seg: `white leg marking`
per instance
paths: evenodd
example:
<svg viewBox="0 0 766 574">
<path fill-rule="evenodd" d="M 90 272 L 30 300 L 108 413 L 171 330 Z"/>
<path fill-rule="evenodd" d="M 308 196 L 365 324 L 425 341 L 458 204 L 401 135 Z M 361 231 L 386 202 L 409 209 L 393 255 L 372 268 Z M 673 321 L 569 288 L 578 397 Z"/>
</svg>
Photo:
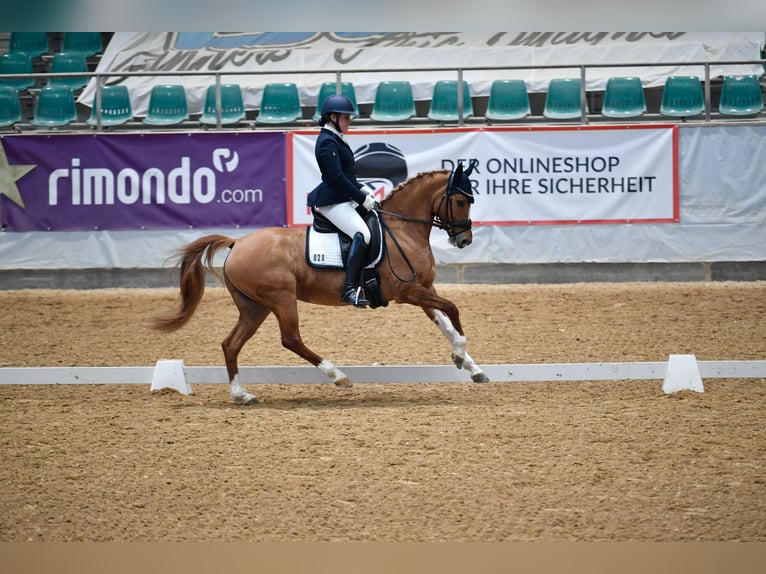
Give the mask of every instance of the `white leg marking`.
<svg viewBox="0 0 766 574">
<path fill-rule="evenodd" d="M 488 379 L 481 368 L 475 363 L 466 350 L 466 346 L 467 340 L 457 332 L 449 319 L 442 311 L 434 310 L 434 321 L 437 325 L 444 336 L 452 347 L 452 358 L 456 365 L 470 371 L 472 380 L 476 382 L 486 382 Z"/>
<path fill-rule="evenodd" d="M 238 373 L 231 382 L 230 385 L 230 396 L 233 401 L 238 404 L 256 404 L 259 402 L 256 396 L 250 393 L 246 392 L 239 379 Z"/>
<path fill-rule="evenodd" d="M 353 385 L 346 375 L 331 362 L 324 358 L 317 367 L 327 376 L 333 379 L 336 386 L 347 388 Z"/>
</svg>

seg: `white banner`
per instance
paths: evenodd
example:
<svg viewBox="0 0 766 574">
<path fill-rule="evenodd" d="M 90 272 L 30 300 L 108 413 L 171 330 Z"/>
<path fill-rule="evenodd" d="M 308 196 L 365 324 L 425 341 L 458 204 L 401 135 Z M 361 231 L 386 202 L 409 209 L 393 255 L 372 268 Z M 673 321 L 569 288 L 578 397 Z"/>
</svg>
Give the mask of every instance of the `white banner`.
<svg viewBox="0 0 766 574">
<path fill-rule="evenodd" d="M 525 79 L 530 92 L 545 92 L 551 78 L 578 77 L 580 65 L 606 65 L 610 67 L 586 69 L 586 90 L 603 90 L 609 76 L 638 75 L 646 87 L 661 86 L 669 74 L 705 76 L 703 66 L 684 65 L 691 62 L 759 60 L 764 42 L 764 32 L 368 32 L 116 32 L 108 44 L 96 71 L 111 74 L 108 83 L 118 82 L 129 86 L 134 115 L 140 117 L 146 114 L 151 87 L 159 83 L 177 83 L 185 86 L 190 113 L 201 113 L 207 87 L 214 82 L 213 72 L 224 72 L 223 81 L 242 85 L 246 110 L 259 109 L 264 85 L 271 82 L 292 82 L 298 85 L 302 106 L 315 106 L 321 83 L 336 81 L 336 72 L 341 72 L 343 81 L 353 82 L 358 103 L 373 103 L 377 84 L 385 80 L 410 80 L 416 100 L 429 101 L 436 80 L 457 79 L 457 68 L 462 68 L 473 97 L 487 97 L 493 79 Z M 744 65 L 711 65 L 711 78 L 726 74 L 763 74 L 762 67 L 756 64 Z M 96 87 L 92 80 L 77 101 L 91 107 Z M 160 79 L 151 72 L 173 73 Z M 121 76 L 125 73 L 148 73 L 144 76 Z M 524 66 L 528 69 L 501 69 L 507 66 Z M 499 69 L 470 70 L 474 67 L 494 67 Z"/>
<path fill-rule="evenodd" d="M 345 136 L 355 153 L 358 179 L 373 185 L 382 199 L 396 185 L 420 172 L 455 167 L 458 161 L 478 161 L 471 179 L 476 198 L 471 217 L 477 225 L 516 225 L 606 223 L 678 223 L 677 126 L 645 126 L 546 128 L 494 128 L 476 129 L 386 131 L 353 131 Z M 305 197 L 321 178 L 313 155 L 317 131 L 288 134 L 288 225 L 306 225 L 312 223 Z"/>
</svg>

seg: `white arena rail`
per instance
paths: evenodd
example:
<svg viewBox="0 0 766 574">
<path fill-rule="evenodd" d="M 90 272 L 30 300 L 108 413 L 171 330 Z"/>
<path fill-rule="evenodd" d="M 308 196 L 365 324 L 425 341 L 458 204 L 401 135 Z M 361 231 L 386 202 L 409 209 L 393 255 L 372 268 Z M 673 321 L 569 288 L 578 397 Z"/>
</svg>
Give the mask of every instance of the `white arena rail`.
<svg viewBox="0 0 766 574">
<path fill-rule="evenodd" d="M 225 367 L 197 366 L 185 366 L 182 361 L 159 361 L 156 366 L 134 367 L 12 367 L 0 368 L 0 384 L 24 385 L 45 384 L 151 384 L 159 367 L 169 362 L 183 369 L 183 376 L 188 384 L 228 383 Z M 673 357 L 693 357 L 693 355 L 671 355 L 668 362 L 565 363 L 561 364 L 504 364 L 486 365 L 482 367 L 492 382 L 600 381 L 639 380 L 665 379 Z M 338 366 L 355 383 L 450 383 L 471 382 L 468 373 L 451 365 Z M 243 384 L 329 383 L 328 379 L 316 368 L 309 366 L 276 366 L 248 367 L 240 367 L 240 379 Z M 696 361 L 701 379 L 732 378 L 766 378 L 766 360 L 736 361 Z"/>
</svg>

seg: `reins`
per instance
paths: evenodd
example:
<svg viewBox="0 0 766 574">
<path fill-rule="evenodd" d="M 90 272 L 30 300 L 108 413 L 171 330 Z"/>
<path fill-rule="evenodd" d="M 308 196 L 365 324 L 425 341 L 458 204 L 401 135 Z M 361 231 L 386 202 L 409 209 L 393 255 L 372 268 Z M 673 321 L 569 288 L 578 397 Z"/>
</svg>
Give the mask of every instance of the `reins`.
<svg viewBox="0 0 766 574">
<path fill-rule="evenodd" d="M 378 218 L 384 230 L 391 238 L 403 258 L 407 264 L 412 274 L 411 279 L 404 279 L 398 276 L 391 263 L 390 256 L 386 257 L 390 270 L 395 277 L 402 282 L 411 282 L 416 280 L 417 275 L 407 255 L 401 246 L 389 225 L 382 216 Z M 408 220 L 420 223 L 427 223 L 429 222 L 405 216 L 377 208 L 378 212 L 401 217 Z"/>
<path fill-rule="evenodd" d="M 379 213 L 392 216 L 406 221 L 428 225 L 445 230 L 451 238 L 458 234 L 453 232 L 454 227 L 463 228 L 470 228 L 472 223 L 470 219 L 456 222 L 452 220 L 451 213 L 451 204 L 448 200 L 447 207 L 447 222 L 442 222 L 438 215 L 438 213 L 444 201 L 450 199 L 454 190 L 465 195 L 464 191 L 458 187 L 448 184 L 447 188 L 441 198 L 434 217 L 430 220 L 422 219 L 382 209 L 379 205 L 374 209 Z M 391 238 L 412 273 L 411 279 L 404 279 L 400 277 L 393 268 L 390 257 L 387 257 L 389 268 L 394 276 L 399 280 L 403 282 L 410 282 L 415 280 L 417 275 L 411 262 L 404 251 L 390 227 L 383 217 L 378 217 L 384 230 Z"/>
<path fill-rule="evenodd" d="M 457 193 L 466 195 L 459 187 L 453 186 L 449 186 L 440 199 L 439 205 L 436 210 L 437 214 L 430 220 L 417 218 L 403 214 L 385 210 L 380 207 L 376 207 L 376 211 L 381 214 L 390 215 L 403 220 L 432 226 L 447 231 L 450 236 L 454 236 L 450 232 L 455 228 L 470 228 L 472 223 L 471 219 L 459 221 L 453 221 L 451 217 L 451 203 L 447 203 L 447 222 L 442 222 L 438 215 L 441 206 L 444 201 L 450 199 L 453 194 L 453 190 L 457 190 Z"/>
</svg>

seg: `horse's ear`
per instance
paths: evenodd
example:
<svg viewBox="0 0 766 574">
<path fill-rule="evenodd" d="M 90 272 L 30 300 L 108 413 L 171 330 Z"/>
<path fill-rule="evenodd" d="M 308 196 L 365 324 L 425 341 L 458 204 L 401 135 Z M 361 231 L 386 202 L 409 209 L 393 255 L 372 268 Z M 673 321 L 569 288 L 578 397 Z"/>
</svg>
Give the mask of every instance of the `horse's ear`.
<svg viewBox="0 0 766 574">
<path fill-rule="evenodd" d="M 469 166 L 467 170 L 465 171 L 465 175 L 468 176 L 472 173 L 474 169 L 477 165 L 478 164 L 478 160 L 474 159 L 469 161 Z M 462 167 L 462 162 L 461 165 Z"/>
<path fill-rule="evenodd" d="M 457 166 L 453 172 L 449 175 L 448 184 L 448 188 L 452 188 L 454 186 L 459 187 L 462 180 L 463 174 L 463 168 L 462 161 L 459 161 Z"/>
</svg>

